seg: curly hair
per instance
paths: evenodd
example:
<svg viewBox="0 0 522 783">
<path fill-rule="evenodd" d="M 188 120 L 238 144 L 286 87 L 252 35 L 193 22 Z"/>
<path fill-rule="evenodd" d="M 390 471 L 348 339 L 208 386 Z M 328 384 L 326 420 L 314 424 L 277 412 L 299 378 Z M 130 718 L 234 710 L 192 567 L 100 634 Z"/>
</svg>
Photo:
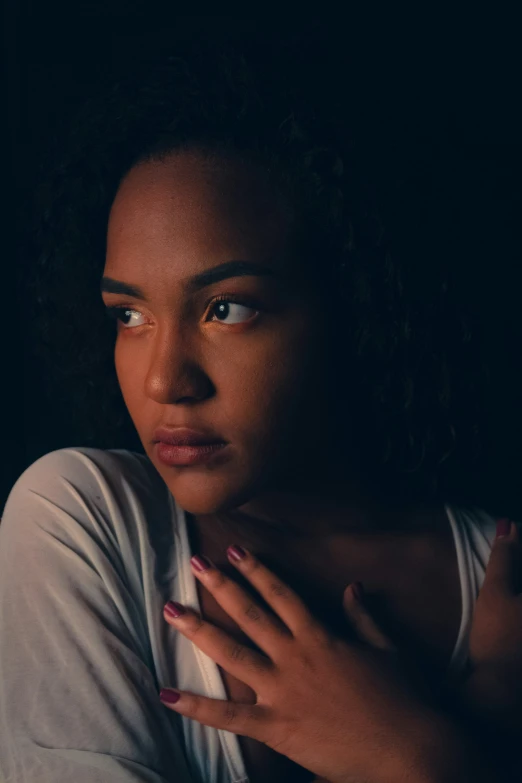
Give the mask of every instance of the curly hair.
<svg viewBox="0 0 522 783">
<path fill-rule="evenodd" d="M 277 186 L 288 195 L 300 215 L 303 263 L 315 264 L 342 307 L 344 381 L 340 388 L 351 387 L 361 458 L 368 469 L 390 486 L 405 486 L 435 495 L 442 489 L 445 466 L 475 461 L 481 453 L 480 409 L 487 369 L 481 365 L 476 325 L 454 305 L 449 270 L 440 265 L 425 270 L 426 278 L 421 285 L 389 240 L 373 192 L 365 178 L 364 159 L 351 138 L 349 93 L 333 77 L 328 65 L 310 64 L 291 47 L 243 47 L 230 43 L 224 47 L 199 46 L 138 64 L 118 78 L 96 99 L 87 103 L 71 123 L 65 152 L 51 154 L 35 200 L 37 226 L 31 234 L 23 276 L 34 310 L 33 327 L 38 334 L 38 354 L 44 363 L 48 391 L 59 403 L 87 446 L 141 449 L 120 394 L 113 363 L 114 327 L 106 318 L 99 294 L 109 210 L 121 179 L 135 163 L 183 148 L 202 148 L 218 154 L 233 154 L 263 164 Z"/>
</svg>

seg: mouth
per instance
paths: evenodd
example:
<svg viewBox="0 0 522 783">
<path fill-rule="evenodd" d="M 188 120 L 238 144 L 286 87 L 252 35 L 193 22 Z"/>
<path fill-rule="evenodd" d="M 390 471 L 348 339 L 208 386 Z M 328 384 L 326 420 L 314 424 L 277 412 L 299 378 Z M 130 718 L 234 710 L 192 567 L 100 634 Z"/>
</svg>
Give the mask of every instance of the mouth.
<svg viewBox="0 0 522 783">
<path fill-rule="evenodd" d="M 221 438 L 210 431 L 195 430 L 179 428 L 160 428 L 154 433 L 153 442 L 158 459 L 163 463 L 169 466 L 187 466 L 205 463 L 213 460 L 217 453 L 221 453 L 229 444 Z"/>
<path fill-rule="evenodd" d="M 156 444 L 156 453 L 160 461 L 167 465 L 180 467 L 206 463 L 212 460 L 218 452 L 222 452 L 230 444 L 224 443 L 218 443 L 195 446 L 175 446 L 162 442 Z"/>
</svg>

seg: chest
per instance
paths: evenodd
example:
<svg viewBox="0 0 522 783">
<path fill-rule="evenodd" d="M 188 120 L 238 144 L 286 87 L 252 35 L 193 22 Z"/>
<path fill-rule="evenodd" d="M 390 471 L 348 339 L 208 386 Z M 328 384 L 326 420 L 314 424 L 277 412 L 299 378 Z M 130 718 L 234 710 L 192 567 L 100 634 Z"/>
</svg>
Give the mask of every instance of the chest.
<svg viewBox="0 0 522 783">
<path fill-rule="evenodd" d="M 292 567 L 284 574 L 278 569 L 279 574 L 299 592 L 306 604 L 342 637 L 344 619 L 339 608 L 343 590 L 351 581 L 361 581 L 365 589 L 365 601 L 373 617 L 399 648 L 411 653 L 420 664 L 429 682 L 435 687 L 444 674 L 455 646 L 461 620 L 461 602 L 459 573 L 452 539 L 438 538 L 406 553 L 393 552 L 389 545 L 380 552 L 375 546 L 370 553 L 353 547 L 325 568 L 320 559 L 307 561 L 306 566 L 295 559 Z M 238 737 L 251 783 L 270 780 L 274 783 L 304 783 L 313 779 L 310 773 L 264 745 L 245 737 Z M 248 644 L 248 639 L 208 592 L 198 584 L 198 593 L 204 618 Z M 255 692 L 220 667 L 228 698 L 238 702 L 255 703 Z M 200 540 L 199 552 L 212 558 L 218 566 L 233 573 L 213 546 L 206 547 Z"/>
</svg>

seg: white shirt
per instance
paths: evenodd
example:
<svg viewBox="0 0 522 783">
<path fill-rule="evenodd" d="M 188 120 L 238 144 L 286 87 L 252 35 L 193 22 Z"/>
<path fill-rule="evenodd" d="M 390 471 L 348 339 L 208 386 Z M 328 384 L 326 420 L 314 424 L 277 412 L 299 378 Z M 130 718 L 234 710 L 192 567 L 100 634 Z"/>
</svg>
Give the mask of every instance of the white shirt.
<svg viewBox="0 0 522 783">
<path fill-rule="evenodd" d="M 166 709 L 158 699 L 159 688 L 171 686 L 223 700 L 227 697 L 217 665 L 163 619 L 163 606 L 170 598 L 200 611 L 195 581 L 190 568 L 190 550 L 185 515 L 146 456 L 127 451 L 72 448 L 55 451 L 34 462 L 17 481 L 8 498 L 0 530 L 0 783 L 240 783 L 248 780 L 238 740 L 235 734 L 207 727 Z M 482 583 L 495 532 L 495 520 L 481 510 L 446 509 L 457 553 L 462 599 L 462 620 L 448 675 L 458 677 L 464 666 L 474 604 Z"/>
</svg>

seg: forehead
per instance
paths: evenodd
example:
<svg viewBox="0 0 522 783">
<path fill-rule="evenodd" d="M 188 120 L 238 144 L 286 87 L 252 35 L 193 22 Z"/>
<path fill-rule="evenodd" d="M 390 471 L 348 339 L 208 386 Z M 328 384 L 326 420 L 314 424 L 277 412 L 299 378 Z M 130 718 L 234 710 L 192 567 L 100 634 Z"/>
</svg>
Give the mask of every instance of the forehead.
<svg viewBox="0 0 522 783">
<path fill-rule="evenodd" d="M 134 167 L 121 184 L 112 207 L 109 221 L 107 243 L 107 266 L 120 268 L 123 263 L 128 267 L 146 262 L 149 267 L 165 264 L 183 274 L 192 274 L 214 262 L 240 258 L 271 262 L 287 254 L 292 222 L 290 212 L 262 169 L 236 161 L 212 159 L 188 152 L 171 155 L 162 160 L 148 161 Z"/>
</svg>

